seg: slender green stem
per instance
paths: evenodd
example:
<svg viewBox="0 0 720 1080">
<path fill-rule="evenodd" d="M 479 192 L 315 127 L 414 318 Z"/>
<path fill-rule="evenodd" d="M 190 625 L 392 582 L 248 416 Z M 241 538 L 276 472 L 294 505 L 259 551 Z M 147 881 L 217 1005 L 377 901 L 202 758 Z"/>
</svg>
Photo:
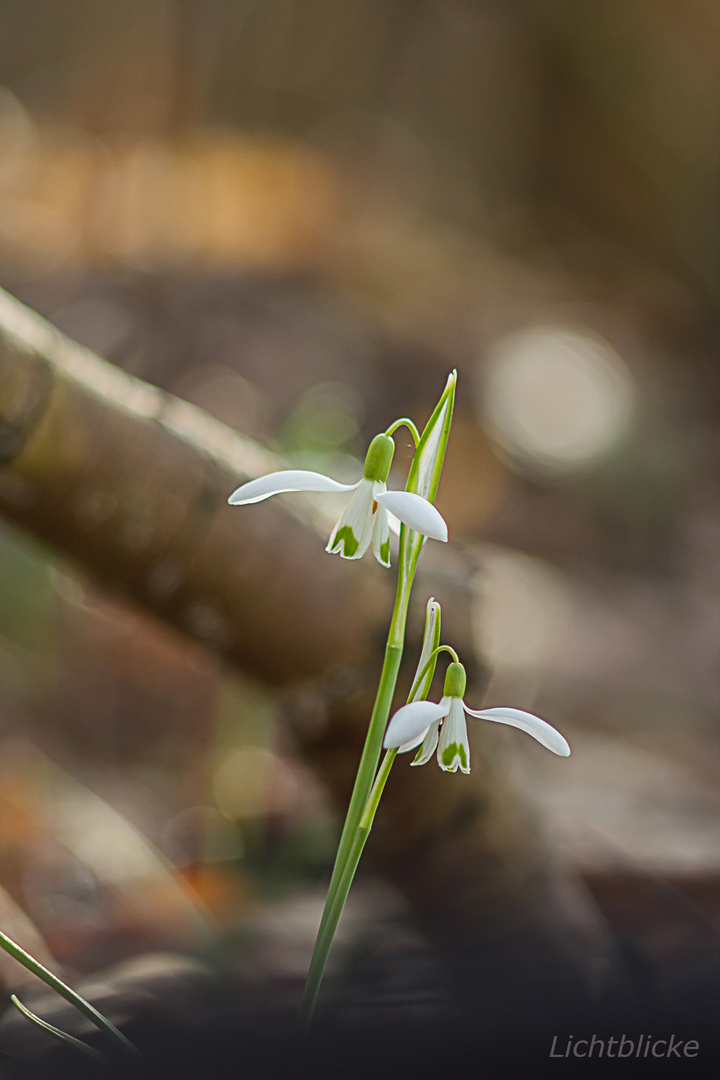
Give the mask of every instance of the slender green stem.
<svg viewBox="0 0 720 1080">
<path fill-rule="evenodd" d="M 309 971 L 298 1025 L 303 1033 L 307 1032 L 317 1000 L 328 955 L 362 854 L 373 823 L 378 804 L 397 752 L 393 749 L 387 751 L 374 783 L 360 822 L 355 831 L 349 853 L 338 884 L 326 906 L 326 918 L 323 932 L 319 934 Z"/>
<path fill-rule="evenodd" d="M 440 645 L 433 650 L 424 666 L 419 672 L 416 677 L 407 700 L 411 702 L 415 699 L 415 695 L 425 676 L 441 652 L 448 652 L 453 658 L 454 662 L 459 662 L 459 658 L 457 653 L 452 647 L 445 645 Z"/>
<path fill-rule="evenodd" d="M 300 1028 L 306 1032 L 312 1018 L 328 954 L 369 830 L 365 825 L 366 820 L 372 821 L 377 803 L 371 793 L 378 766 L 384 733 L 389 715 L 402 654 L 410 593 L 424 537 L 403 525 L 400 532 L 398 584 L 379 685 L 360 763 L 337 854 L 298 1018 Z M 439 402 L 420 436 L 414 424 L 406 418 L 395 421 L 386 431 L 388 437 L 403 424 L 411 431 L 416 447 L 406 486 L 408 491 L 433 501 L 440 477 L 454 404 L 456 376 L 454 371 L 449 378 Z M 378 799 L 393 760 L 387 757 L 378 777 Z M 423 666 L 424 677 L 430 682 L 434 657 Z M 414 693 L 419 693 L 423 684 L 422 678 L 415 680 Z M 364 816 L 367 808 L 370 819 Z"/>
<path fill-rule="evenodd" d="M 397 747 L 387 750 L 376 777 L 373 787 L 360 822 L 360 829 L 365 830 L 369 833 L 373 823 L 380 799 L 396 756 L 398 752 Z"/>
<path fill-rule="evenodd" d="M 16 995 L 12 994 L 10 998 L 12 1003 L 26 1019 L 58 1041 L 69 1045 L 84 1055 L 99 1063 L 105 1061 L 102 1055 L 94 1049 L 75 1037 L 65 1032 L 44 1020 L 32 1012 L 20 1002 Z"/>
<path fill-rule="evenodd" d="M 123 1052 L 138 1055 L 138 1051 L 133 1045 L 119 1030 L 88 1002 L 58 978 L 10 938 L 0 931 L 0 946 L 27 969 L 34 974 L 74 1006 L 94 1024 L 116 1045 L 122 1048 Z"/>
<path fill-rule="evenodd" d="M 417 448 L 420 440 L 420 434 L 416 426 L 413 421 L 407 418 L 401 418 L 397 420 L 386 430 L 385 435 L 390 436 L 400 427 L 403 426 L 407 427 L 412 435 L 415 447 Z"/>
<path fill-rule="evenodd" d="M 358 829 L 375 777 L 382 747 L 382 741 L 390 711 L 402 655 L 410 592 L 415 569 L 415 564 L 409 574 L 400 569 L 395 601 L 378 689 L 348 811 L 340 840 L 323 913 L 299 1012 L 298 1023 L 301 1030 L 306 1031 L 312 1018 L 326 962 L 335 932 L 354 874 L 357 861 L 352 865 L 358 840 Z M 364 845 L 363 838 L 357 860 Z"/>
<path fill-rule="evenodd" d="M 334 889 L 329 890 L 324 913 L 324 921 L 318 934 L 306 982 L 302 1001 L 298 1017 L 298 1029 L 303 1035 L 307 1034 L 314 1012 L 321 985 L 325 967 L 339 921 L 369 832 L 358 826 L 355 831 L 342 871 Z"/>
</svg>

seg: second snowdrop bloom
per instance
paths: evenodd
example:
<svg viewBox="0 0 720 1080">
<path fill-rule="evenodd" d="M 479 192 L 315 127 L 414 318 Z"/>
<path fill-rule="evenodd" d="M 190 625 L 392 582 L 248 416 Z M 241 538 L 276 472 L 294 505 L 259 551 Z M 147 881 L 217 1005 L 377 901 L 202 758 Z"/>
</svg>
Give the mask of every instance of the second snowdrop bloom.
<svg viewBox="0 0 720 1080">
<path fill-rule="evenodd" d="M 365 459 L 362 479 L 354 485 L 342 484 L 323 474 L 301 470 L 289 470 L 273 473 L 242 485 L 229 498 L 230 505 L 246 505 L 259 502 L 276 494 L 300 491 L 327 492 L 354 492 L 350 503 L 331 534 L 326 550 L 349 559 L 360 559 L 372 544 L 374 555 L 383 566 L 390 566 L 388 511 L 416 532 L 437 540 L 447 542 L 447 527 L 443 518 L 431 503 L 417 494 L 405 491 L 388 491 L 386 485 L 394 450 L 394 441 L 382 433 L 372 440 Z"/>
<path fill-rule="evenodd" d="M 437 704 L 430 702 L 413 702 L 403 707 L 392 717 L 385 736 L 384 746 L 404 752 L 421 747 L 412 765 L 426 764 L 437 748 L 437 762 L 444 771 L 455 772 L 459 767 L 463 773 L 470 773 L 470 752 L 465 715 L 513 726 L 526 732 L 555 754 L 565 757 L 570 755 L 570 747 L 562 735 L 548 723 L 534 715 L 517 709 L 501 707 L 482 710 L 471 710 L 463 701 L 466 683 L 466 675 L 462 663 L 451 663 L 447 669 L 443 699 Z"/>
</svg>

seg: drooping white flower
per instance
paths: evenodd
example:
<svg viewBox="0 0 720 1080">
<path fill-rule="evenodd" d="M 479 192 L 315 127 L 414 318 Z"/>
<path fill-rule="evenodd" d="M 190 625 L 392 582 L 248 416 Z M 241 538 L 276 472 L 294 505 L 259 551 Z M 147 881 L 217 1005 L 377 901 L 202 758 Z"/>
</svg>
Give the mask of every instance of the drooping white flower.
<svg viewBox="0 0 720 1080">
<path fill-rule="evenodd" d="M 256 503 L 277 494 L 301 491 L 324 492 L 354 492 L 351 501 L 332 532 L 325 550 L 349 559 L 360 559 L 371 545 L 376 558 L 383 566 L 390 566 L 388 511 L 416 532 L 437 540 L 447 542 L 447 525 L 437 509 L 423 497 L 407 491 L 387 491 L 386 482 L 394 450 L 394 442 L 388 435 L 378 435 L 372 440 L 365 461 L 362 480 L 353 485 L 342 484 L 323 474 L 302 470 L 283 470 L 251 481 L 238 488 L 227 501 L 232 505 L 247 505 Z"/>
<path fill-rule="evenodd" d="M 558 731 L 541 718 L 519 709 L 499 707 L 482 710 L 471 710 L 463 701 L 466 679 L 463 665 L 453 662 L 448 668 L 445 683 L 445 694 L 438 704 L 430 702 L 413 702 L 399 709 L 392 717 L 385 736 L 384 744 L 386 748 L 398 748 L 402 752 L 421 747 L 412 765 L 425 764 L 436 750 L 438 763 L 444 771 L 455 772 L 459 767 L 463 773 L 470 773 L 470 752 L 465 715 L 513 726 L 528 733 L 548 749 L 560 756 L 567 757 L 571 752 L 568 743 Z"/>
</svg>

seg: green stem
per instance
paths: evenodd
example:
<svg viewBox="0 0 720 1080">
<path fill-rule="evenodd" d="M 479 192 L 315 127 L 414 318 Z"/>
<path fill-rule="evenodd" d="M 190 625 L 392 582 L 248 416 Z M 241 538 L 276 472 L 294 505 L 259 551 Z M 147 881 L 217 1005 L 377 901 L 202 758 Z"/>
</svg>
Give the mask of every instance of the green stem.
<svg viewBox="0 0 720 1080">
<path fill-rule="evenodd" d="M 351 847 L 337 887 L 329 893 L 326 906 L 324 928 L 319 932 L 309 971 L 298 1021 L 301 1032 L 306 1033 L 309 1027 L 317 1000 L 328 955 L 362 854 L 373 823 L 378 804 L 397 752 L 393 749 L 387 751 L 377 775 L 359 824 L 355 831 Z"/>
<path fill-rule="evenodd" d="M 382 749 L 382 742 L 390 711 L 402 655 L 410 593 L 416 565 L 416 560 L 409 574 L 400 569 L 395 601 L 378 689 L 356 778 L 336 857 L 323 913 L 306 982 L 298 1018 L 299 1028 L 306 1032 L 311 1021 L 330 948 L 366 837 L 361 837 L 358 832 L 361 818 L 368 802 Z"/>
<path fill-rule="evenodd" d="M 369 833 L 372 826 L 381 796 L 396 756 L 398 752 L 397 748 L 386 750 L 386 753 L 377 775 L 370 795 L 361 819 L 360 828 Z"/>
<path fill-rule="evenodd" d="M 137 1055 L 138 1051 L 133 1045 L 119 1030 L 88 1002 L 64 983 L 10 938 L 0 931 L 0 946 L 23 966 L 34 974 L 69 1002 L 84 1015 L 110 1039 L 126 1053 Z"/>
<path fill-rule="evenodd" d="M 449 653 L 453 658 L 454 662 L 459 662 L 459 658 L 457 653 L 452 647 L 445 645 L 440 645 L 433 650 L 423 668 L 418 672 L 408 697 L 408 703 L 415 701 L 415 695 L 423 679 L 430 669 L 431 666 L 439 654 L 444 651 Z"/>
<path fill-rule="evenodd" d="M 385 436 L 391 436 L 399 427 L 404 426 L 408 428 L 413 438 L 416 449 L 420 440 L 420 434 L 416 426 L 413 421 L 407 418 L 400 418 L 393 423 L 385 432 Z"/>
<path fill-rule="evenodd" d="M 301 1029 L 306 1031 L 312 1018 L 329 950 L 369 829 L 365 825 L 367 808 L 371 823 L 377 803 L 367 804 L 373 790 L 381 791 L 387 777 L 384 767 L 378 777 L 382 782 L 378 789 L 373 786 L 402 656 L 410 593 L 423 541 L 423 536 L 403 525 L 400 532 L 398 585 L 379 685 L 360 763 L 337 854 L 298 1018 Z M 456 376 L 454 371 L 449 378 L 439 402 L 420 436 L 414 424 L 406 418 L 394 422 L 386 431 L 387 438 L 403 423 L 411 431 L 416 447 L 406 486 L 407 491 L 433 501 L 438 485 L 453 412 Z M 423 686 L 422 678 L 416 679 L 414 694 Z M 433 659 L 425 665 L 429 682 Z M 387 759 L 388 771 L 394 757 Z"/>
</svg>

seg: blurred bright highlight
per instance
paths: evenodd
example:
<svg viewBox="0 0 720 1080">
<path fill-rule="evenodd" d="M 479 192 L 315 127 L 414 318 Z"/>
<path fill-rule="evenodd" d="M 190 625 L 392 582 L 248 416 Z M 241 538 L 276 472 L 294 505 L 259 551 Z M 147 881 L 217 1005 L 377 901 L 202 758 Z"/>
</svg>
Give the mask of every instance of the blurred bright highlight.
<svg viewBox="0 0 720 1080">
<path fill-rule="evenodd" d="M 538 558 L 486 543 L 482 548 L 482 568 L 473 578 L 473 633 L 479 652 L 486 656 L 495 670 L 535 671 L 545 668 L 562 646 L 570 631 L 573 612 L 571 594 L 561 573 Z"/>
<path fill-rule="evenodd" d="M 545 473 L 566 474 L 585 469 L 599 463 L 615 450 L 628 431 L 634 412 L 634 387 L 629 371 L 608 343 L 597 337 L 560 326 L 542 326 L 514 333 L 500 340 L 493 350 L 484 381 L 482 406 L 485 425 L 490 435 L 520 466 Z"/>
</svg>

